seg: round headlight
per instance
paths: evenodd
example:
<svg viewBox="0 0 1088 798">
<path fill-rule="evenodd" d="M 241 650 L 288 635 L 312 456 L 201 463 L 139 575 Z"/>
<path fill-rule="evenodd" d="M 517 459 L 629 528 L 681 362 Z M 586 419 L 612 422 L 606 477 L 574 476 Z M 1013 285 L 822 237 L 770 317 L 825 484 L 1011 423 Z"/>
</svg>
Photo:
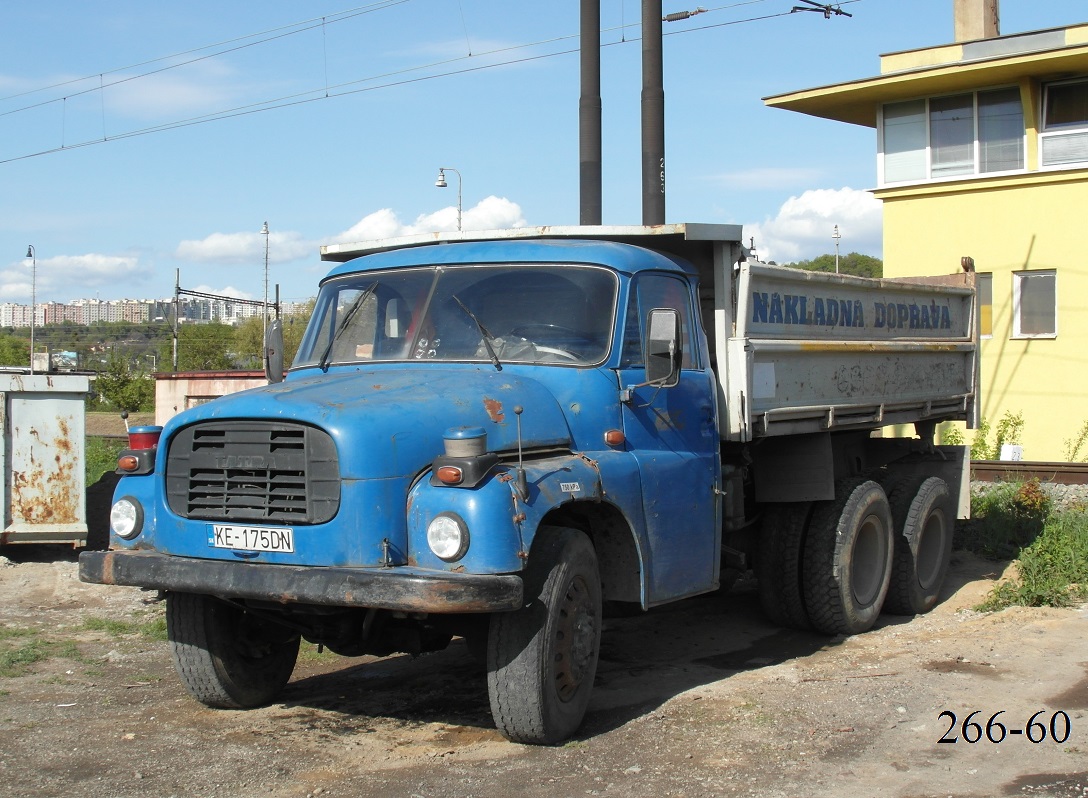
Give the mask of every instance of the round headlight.
<svg viewBox="0 0 1088 798">
<path fill-rule="evenodd" d="M 138 535 L 142 531 L 143 519 L 143 508 L 135 498 L 125 496 L 113 504 L 110 515 L 110 527 L 114 534 L 123 539 L 130 539 Z"/>
<path fill-rule="evenodd" d="M 462 519 L 454 513 L 442 513 L 435 517 L 429 524 L 427 528 L 427 542 L 433 553 L 444 561 L 451 562 L 461 559 L 467 551 L 469 546 L 469 536 L 467 527 Z"/>
</svg>

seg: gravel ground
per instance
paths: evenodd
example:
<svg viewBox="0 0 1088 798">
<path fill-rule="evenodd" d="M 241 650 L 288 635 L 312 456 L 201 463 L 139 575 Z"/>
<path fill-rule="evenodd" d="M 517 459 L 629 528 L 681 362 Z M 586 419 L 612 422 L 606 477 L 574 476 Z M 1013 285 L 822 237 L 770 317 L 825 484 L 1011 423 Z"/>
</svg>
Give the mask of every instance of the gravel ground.
<svg viewBox="0 0 1088 798">
<path fill-rule="evenodd" d="M 0 555 L 0 649 L 28 634 L 50 642 L 52 655 L 0 680 L 0 783 L 7 794 L 45 798 L 206 798 L 350 798 L 397 795 L 423 798 L 601 796 L 632 798 L 736 796 L 919 796 L 1071 798 L 1088 794 L 1088 607 L 1061 610 L 1016 608 L 988 615 L 973 610 L 1000 575 L 1001 565 L 957 552 L 940 605 L 926 617 L 883 617 L 876 629 L 863 635 L 834 639 L 775 628 L 762 618 L 752 584 L 743 582 L 732 593 L 687 600 L 635 617 L 608 620 L 595 694 L 579 737 L 557 748 L 535 748 L 508 743 L 492 728 L 483 673 L 461 642 L 429 656 L 346 659 L 309 651 L 278 702 L 246 713 L 209 710 L 186 696 L 173 671 L 168 644 L 92 622 L 106 619 L 144 622 L 162 612 L 152 593 L 78 582 L 73 552 L 11 546 Z M 1035 743 L 1012 733 L 999 742 L 965 742 L 962 723 L 976 709 L 983 725 L 997 711 L 1007 727 L 1023 730 L 1035 711 L 1048 723 L 1059 711 L 1070 719 L 1069 737 Z"/>
</svg>

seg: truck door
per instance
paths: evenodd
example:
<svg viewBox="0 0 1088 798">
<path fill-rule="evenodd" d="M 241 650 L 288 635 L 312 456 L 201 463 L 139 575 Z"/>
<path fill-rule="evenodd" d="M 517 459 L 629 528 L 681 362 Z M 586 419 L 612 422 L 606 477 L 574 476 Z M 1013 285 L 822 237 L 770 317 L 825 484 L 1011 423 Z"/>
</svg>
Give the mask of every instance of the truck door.
<svg viewBox="0 0 1088 798">
<path fill-rule="evenodd" d="M 668 388 L 646 386 L 634 388 L 622 411 L 627 448 L 637 461 L 641 476 L 647 540 L 646 599 L 647 605 L 711 590 L 717 585 L 720 555 L 719 503 L 716 491 L 720 481 L 719 437 L 716 426 L 716 395 L 703 334 L 692 301 L 690 284 L 677 276 L 658 273 L 638 274 L 629 295 L 620 372 L 621 387 L 635 386 L 645 380 L 644 359 L 647 314 L 654 308 L 675 308 L 681 315 L 683 365 L 678 385 Z"/>
</svg>

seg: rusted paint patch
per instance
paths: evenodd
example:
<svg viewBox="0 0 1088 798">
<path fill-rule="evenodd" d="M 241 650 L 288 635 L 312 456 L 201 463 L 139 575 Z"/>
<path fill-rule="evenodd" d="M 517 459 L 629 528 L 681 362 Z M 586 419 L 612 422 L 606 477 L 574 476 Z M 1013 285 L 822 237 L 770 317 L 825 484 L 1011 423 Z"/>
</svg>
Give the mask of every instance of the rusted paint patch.
<svg viewBox="0 0 1088 798">
<path fill-rule="evenodd" d="M 502 423 L 505 418 L 502 403 L 497 400 L 485 397 L 483 401 L 485 409 L 493 423 Z"/>
<path fill-rule="evenodd" d="M 51 441 L 44 440 L 36 428 L 30 428 L 29 433 L 38 443 L 31 445 L 23 470 L 11 472 L 11 512 L 13 521 L 21 520 L 31 524 L 80 524 L 80 504 L 82 500 L 75 458 L 71 456 L 72 448 L 67 419 L 58 419 L 59 435 Z M 38 459 L 36 453 L 40 446 L 47 452 L 55 452 L 51 462 Z"/>
</svg>

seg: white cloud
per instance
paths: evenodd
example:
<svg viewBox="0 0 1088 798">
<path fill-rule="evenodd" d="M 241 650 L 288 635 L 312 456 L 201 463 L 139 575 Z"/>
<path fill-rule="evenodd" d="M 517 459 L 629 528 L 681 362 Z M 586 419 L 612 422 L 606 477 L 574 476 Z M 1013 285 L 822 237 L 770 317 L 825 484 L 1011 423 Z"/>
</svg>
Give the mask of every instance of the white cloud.
<svg viewBox="0 0 1088 798">
<path fill-rule="evenodd" d="M 241 299 L 254 299 L 253 295 L 229 285 L 223 288 L 216 288 L 203 284 L 189 290 L 202 293 L 213 294 L 219 296 L 231 297 Z"/>
<path fill-rule="evenodd" d="M 265 249 L 265 236 L 259 232 L 238 232 L 234 233 L 212 233 L 203 239 L 181 241 L 174 254 L 180 259 L 192 262 L 204 262 L 224 264 L 251 264 L 263 261 Z M 299 233 L 292 231 L 283 232 L 272 230 L 268 236 L 269 262 L 274 263 L 283 263 L 313 256 L 316 250 L 316 243 L 307 240 Z"/>
<path fill-rule="evenodd" d="M 145 281 L 147 272 L 140 269 L 137 258 L 133 256 L 113 256 L 97 254 L 86 254 L 71 256 L 57 256 L 45 259 L 39 258 L 36 263 L 36 278 L 32 280 L 32 273 L 28 260 L 0 271 L 0 301 L 18 302 L 29 305 L 36 282 L 37 301 L 42 302 L 52 301 L 58 293 L 68 294 L 91 293 L 103 288 L 117 290 L 119 286 L 137 285 Z"/>
<path fill-rule="evenodd" d="M 117 76 L 104 89 L 103 97 L 109 112 L 140 119 L 151 120 L 164 117 L 174 120 L 205 113 L 214 113 L 234 106 L 248 96 L 246 87 L 233 84 L 234 73 L 221 62 L 209 60 L 183 66 L 175 70 L 144 76 Z"/>
<path fill-rule="evenodd" d="M 744 225 L 745 238 L 754 237 L 759 259 L 787 263 L 834 252 L 833 228 L 837 224 L 841 235 L 839 243 L 841 254 L 855 252 L 880 257 L 882 253 L 882 216 L 881 203 L 870 192 L 846 187 L 838 190 L 828 189 L 809 190 L 797 197 L 790 197 L 781 207 L 776 217 L 757 223 Z"/>
<path fill-rule="evenodd" d="M 346 243 L 441 231 L 455 231 L 457 227 L 457 206 L 449 206 L 427 214 L 420 214 L 411 225 L 403 223 L 392 209 L 387 208 L 376 211 L 366 216 L 348 230 L 333 237 L 332 241 Z M 462 230 L 485 230 L 524 227 L 526 223 L 519 205 L 505 198 L 496 197 L 492 195 L 482 200 L 476 205 L 462 212 Z"/>
</svg>

